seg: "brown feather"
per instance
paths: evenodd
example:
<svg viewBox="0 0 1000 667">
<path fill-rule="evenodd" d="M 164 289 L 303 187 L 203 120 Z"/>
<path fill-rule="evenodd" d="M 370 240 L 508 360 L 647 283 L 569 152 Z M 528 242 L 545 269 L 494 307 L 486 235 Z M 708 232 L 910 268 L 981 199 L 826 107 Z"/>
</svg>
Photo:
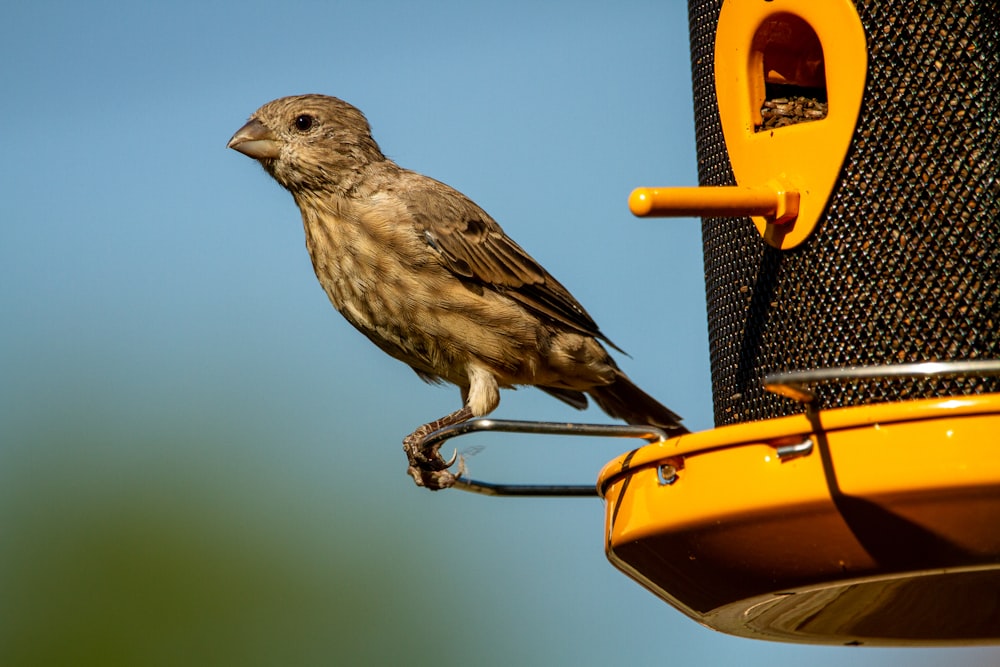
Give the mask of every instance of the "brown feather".
<svg viewBox="0 0 1000 667">
<path fill-rule="evenodd" d="M 417 228 L 424 234 L 432 248 L 440 252 L 448 268 L 461 277 L 473 279 L 518 301 L 533 311 L 581 333 L 599 338 L 618 350 L 623 351 L 602 333 L 593 319 L 571 293 L 515 242 L 506 235 L 498 224 L 483 210 L 459 192 L 444 184 L 413 172 L 407 172 L 407 186 L 396 193 L 405 204 Z"/>
<path fill-rule="evenodd" d="M 608 414 L 635 423 L 648 423 L 683 433 L 677 415 L 637 388 L 619 369 L 599 340 L 615 347 L 571 293 L 505 233 L 487 213 L 462 194 L 443 183 L 402 168 L 385 157 L 371 135 L 367 120 L 358 109 L 339 99 L 315 94 L 278 99 L 261 107 L 228 145 L 258 160 L 269 174 L 292 194 L 301 212 L 308 250 L 318 279 L 333 305 L 355 327 L 387 353 L 411 366 L 425 381 L 447 381 L 460 387 L 466 407 L 427 426 L 435 427 L 492 411 L 499 403 L 499 388 L 531 384 L 578 408 L 586 407 L 588 393 Z M 415 434 L 408 439 L 412 473 L 419 483 L 439 484 L 440 469 L 422 462 Z"/>
</svg>

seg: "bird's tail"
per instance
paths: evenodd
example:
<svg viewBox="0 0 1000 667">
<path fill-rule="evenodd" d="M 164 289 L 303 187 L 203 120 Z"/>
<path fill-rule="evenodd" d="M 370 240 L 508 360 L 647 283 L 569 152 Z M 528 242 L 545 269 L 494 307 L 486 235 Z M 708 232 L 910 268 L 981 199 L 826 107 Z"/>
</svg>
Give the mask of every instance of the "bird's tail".
<svg viewBox="0 0 1000 667">
<path fill-rule="evenodd" d="M 596 387 L 588 392 L 598 405 L 610 416 L 621 419 L 632 425 L 649 425 L 661 428 L 671 437 L 689 432 L 681 423 L 681 417 L 636 386 L 624 373 L 619 372 L 615 381 L 608 385 Z"/>
</svg>

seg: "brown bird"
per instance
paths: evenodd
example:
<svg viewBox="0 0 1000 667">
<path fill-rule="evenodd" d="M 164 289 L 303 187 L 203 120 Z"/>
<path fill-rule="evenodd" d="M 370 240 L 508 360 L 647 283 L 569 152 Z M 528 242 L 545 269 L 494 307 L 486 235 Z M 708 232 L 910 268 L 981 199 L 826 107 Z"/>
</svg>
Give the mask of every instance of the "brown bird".
<svg viewBox="0 0 1000 667">
<path fill-rule="evenodd" d="M 606 413 L 629 423 L 658 426 L 671 435 L 686 432 L 677 415 L 641 390 L 619 369 L 600 341 L 618 349 L 565 287 L 509 237 L 489 215 L 464 195 L 441 182 L 400 167 L 382 154 L 361 111 L 336 97 L 304 95 L 278 99 L 263 105 L 231 139 L 227 146 L 259 161 L 265 170 L 292 194 L 303 218 L 307 246 L 317 278 L 337 311 L 381 349 L 412 367 L 425 382 L 452 382 L 461 389 L 463 408 L 419 428 L 404 440 L 411 475 L 418 485 L 436 489 L 452 486 L 457 478 L 435 448 L 421 448 L 420 439 L 436 429 L 490 413 L 499 404 L 499 389 L 525 385 L 537 387 L 579 409 L 586 408 L 588 393 Z"/>
</svg>

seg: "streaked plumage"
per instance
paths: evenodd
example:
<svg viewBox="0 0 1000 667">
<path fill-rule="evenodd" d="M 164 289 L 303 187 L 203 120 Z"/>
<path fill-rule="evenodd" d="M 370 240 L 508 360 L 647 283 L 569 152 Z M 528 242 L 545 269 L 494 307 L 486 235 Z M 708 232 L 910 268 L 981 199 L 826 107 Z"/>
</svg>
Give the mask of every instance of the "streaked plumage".
<svg viewBox="0 0 1000 667">
<path fill-rule="evenodd" d="M 307 246 L 318 279 L 338 312 L 384 351 L 411 366 L 423 380 L 451 382 L 461 388 L 464 408 L 422 427 L 403 442 L 410 459 L 410 473 L 419 484 L 442 489 L 455 481 L 436 451 L 421 453 L 414 443 L 432 429 L 491 412 L 499 402 L 499 388 L 534 385 L 578 408 L 586 407 L 588 393 L 609 414 L 632 423 L 658 426 L 673 434 L 685 432 L 678 416 L 637 388 L 616 365 L 600 342 L 614 346 L 569 291 L 502 231 L 499 225 L 471 200 L 449 186 L 398 166 L 382 154 L 361 111 L 341 100 L 318 94 L 278 99 L 261 107 L 231 139 L 229 146 L 256 159 L 294 197 L 303 217 Z"/>
</svg>

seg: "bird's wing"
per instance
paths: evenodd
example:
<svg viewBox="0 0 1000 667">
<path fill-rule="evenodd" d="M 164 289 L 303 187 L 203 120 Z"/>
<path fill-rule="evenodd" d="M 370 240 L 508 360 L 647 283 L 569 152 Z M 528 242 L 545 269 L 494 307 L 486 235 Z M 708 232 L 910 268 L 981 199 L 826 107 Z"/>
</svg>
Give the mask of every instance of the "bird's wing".
<svg viewBox="0 0 1000 667">
<path fill-rule="evenodd" d="M 573 330 L 600 338 L 617 349 L 615 345 L 603 335 L 592 318 L 570 292 L 525 251 L 504 233 L 501 227 L 483 210 L 462 194 L 446 185 L 425 177 L 409 181 L 405 190 L 398 193 L 404 200 L 415 225 L 430 246 L 437 250 L 448 269 L 458 276 L 507 295 L 533 311 Z"/>
</svg>

